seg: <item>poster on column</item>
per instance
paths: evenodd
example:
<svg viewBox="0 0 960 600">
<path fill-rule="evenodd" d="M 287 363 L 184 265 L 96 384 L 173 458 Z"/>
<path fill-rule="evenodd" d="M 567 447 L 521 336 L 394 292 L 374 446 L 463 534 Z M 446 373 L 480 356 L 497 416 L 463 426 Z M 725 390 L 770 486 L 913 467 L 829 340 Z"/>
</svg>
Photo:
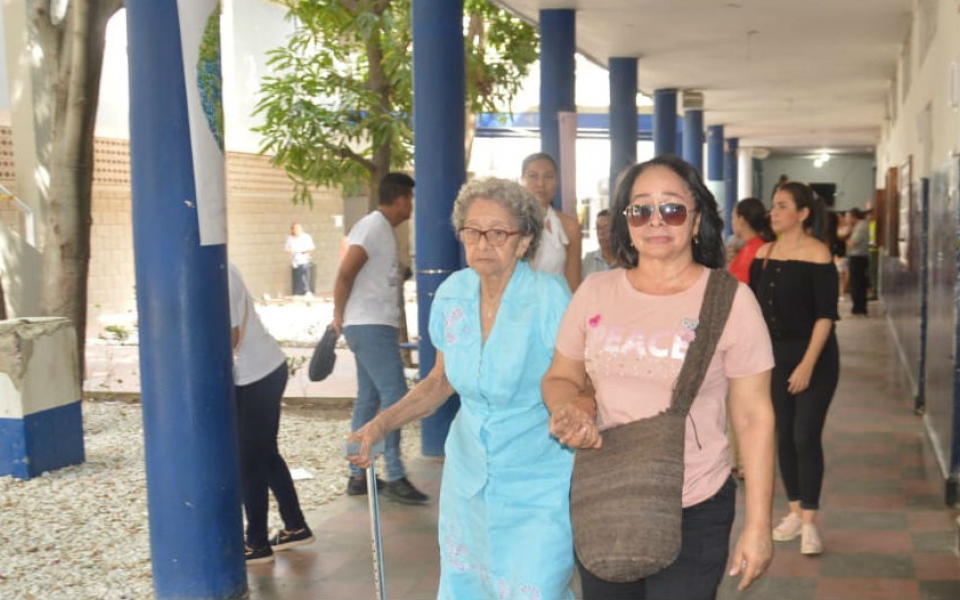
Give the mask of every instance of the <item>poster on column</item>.
<svg viewBox="0 0 960 600">
<path fill-rule="evenodd" d="M 222 103 L 222 85 L 220 51 L 220 0 L 177 0 L 187 103 L 195 184 L 196 200 L 201 245 L 223 244 L 227 241 L 224 136 L 224 125 Z"/>
</svg>

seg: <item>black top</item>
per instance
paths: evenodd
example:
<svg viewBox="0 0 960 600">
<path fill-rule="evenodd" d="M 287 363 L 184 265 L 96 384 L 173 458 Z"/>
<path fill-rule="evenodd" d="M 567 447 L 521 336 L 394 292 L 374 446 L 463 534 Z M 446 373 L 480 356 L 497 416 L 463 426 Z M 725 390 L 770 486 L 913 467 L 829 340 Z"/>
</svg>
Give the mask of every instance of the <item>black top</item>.
<svg viewBox="0 0 960 600">
<path fill-rule="evenodd" d="M 839 319 L 837 308 L 839 289 L 838 273 L 833 263 L 816 263 L 794 260 L 769 260 L 765 269 L 763 258 L 756 258 L 750 267 L 750 285 L 757 297 L 773 341 L 784 340 L 810 340 L 815 322 L 823 317 L 835 321 Z"/>
</svg>

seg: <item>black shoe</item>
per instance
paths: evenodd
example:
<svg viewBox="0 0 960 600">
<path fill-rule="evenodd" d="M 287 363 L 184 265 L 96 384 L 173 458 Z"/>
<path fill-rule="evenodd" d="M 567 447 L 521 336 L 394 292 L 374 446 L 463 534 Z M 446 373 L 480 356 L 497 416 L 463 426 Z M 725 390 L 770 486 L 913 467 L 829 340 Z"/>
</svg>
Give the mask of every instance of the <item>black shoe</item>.
<svg viewBox="0 0 960 600">
<path fill-rule="evenodd" d="M 384 495 L 398 502 L 406 504 L 423 504 L 429 502 L 429 497 L 419 491 L 410 483 L 406 477 L 401 478 L 387 483 L 383 491 Z"/>
<path fill-rule="evenodd" d="M 252 565 L 273 562 L 274 558 L 273 552 L 270 545 L 255 549 L 245 544 L 245 560 L 247 565 Z"/>
<path fill-rule="evenodd" d="M 278 532 L 270 540 L 270 546 L 276 551 L 288 550 L 295 547 L 312 543 L 315 539 L 309 527 L 305 527 L 297 530 L 282 530 Z"/>
<path fill-rule="evenodd" d="M 348 483 L 346 491 L 347 495 L 354 496 L 367 494 L 367 481 L 365 475 L 359 476 L 352 476 L 348 478 Z M 384 489 L 386 483 L 378 477 L 376 480 L 377 490 L 380 491 Z"/>
</svg>

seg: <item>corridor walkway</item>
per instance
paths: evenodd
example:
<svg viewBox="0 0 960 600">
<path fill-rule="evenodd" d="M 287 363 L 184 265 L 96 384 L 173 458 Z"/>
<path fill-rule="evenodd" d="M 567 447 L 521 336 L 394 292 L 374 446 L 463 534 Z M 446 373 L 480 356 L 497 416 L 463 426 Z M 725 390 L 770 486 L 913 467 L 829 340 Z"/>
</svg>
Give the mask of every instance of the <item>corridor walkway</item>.
<svg viewBox="0 0 960 600">
<path fill-rule="evenodd" d="M 911 388 L 905 379 L 879 303 L 872 303 L 870 319 L 846 318 L 837 325 L 842 353 L 842 377 L 828 420 L 825 441 L 827 464 L 821 528 L 826 552 L 816 559 L 799 555 L 799 541 L 776 544 L 774 561 L 764 577 L 743 594 L 736 593 L 736 580 L 725 580 L 719 594 L 720 599 L 821 600 L 865 600 L 960 599 L 960 564 L 956 551 L 956 511 L 945 506 L 942 475 L 921 420 L 913 414 Z M 319 540 L 313 545 L 278 554 L 275 564 L 250 567 L 251 599 L 260 600 L 374 599 L 366 498 L 344 497 L 307 516 Z M 390 600 L 435 598 L 438 573 L 435 503 L 425 507 L 402 506 L 383 500 L 382 515 L 387 596 Z M 410 459 L 411 478 L 436 499 L 441 463 L 431 458 Z M 785 514 L 786 504 L 778 481 L 773 522 Z"/>
</svg>

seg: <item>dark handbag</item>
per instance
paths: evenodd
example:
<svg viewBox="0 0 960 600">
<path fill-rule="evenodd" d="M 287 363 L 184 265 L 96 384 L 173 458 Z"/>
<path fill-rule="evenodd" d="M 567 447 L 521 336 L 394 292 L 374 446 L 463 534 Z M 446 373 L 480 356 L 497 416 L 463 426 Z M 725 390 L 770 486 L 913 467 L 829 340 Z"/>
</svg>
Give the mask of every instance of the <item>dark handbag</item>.
<svg viewBox="0 0 960 600">
<path fill-rule="evenodd" d="M 684 465 L 685 422 L 691 406 L 699 390 L 724 328 L 737 287 L 737 280 L 725 270 L 714 270 L 710 273 L 696 331 L 696 337 L 689 347 L 672 395 L 670 407 L 664 412 L 653 417 L 614 427 L 603 432 L 603 447 L 598 450 L 579 450 L 576 454 L 571 486 L 571 517 L 577 556 L 586 569 L 601 579 L 613 582 L 629 582 L 642 579 L 665 568 L 675 560 L 680 551 Z"/>
<path fill-rule="evenodd" d="M 328 327 L 315 348 L 308 367 L 308 376 L 310 380 L 316 382 L 321 381 L 328 377 L 333 370 L 336 358 L 335 347 L 338 336 L 334 327 Z"/>
</svg>

